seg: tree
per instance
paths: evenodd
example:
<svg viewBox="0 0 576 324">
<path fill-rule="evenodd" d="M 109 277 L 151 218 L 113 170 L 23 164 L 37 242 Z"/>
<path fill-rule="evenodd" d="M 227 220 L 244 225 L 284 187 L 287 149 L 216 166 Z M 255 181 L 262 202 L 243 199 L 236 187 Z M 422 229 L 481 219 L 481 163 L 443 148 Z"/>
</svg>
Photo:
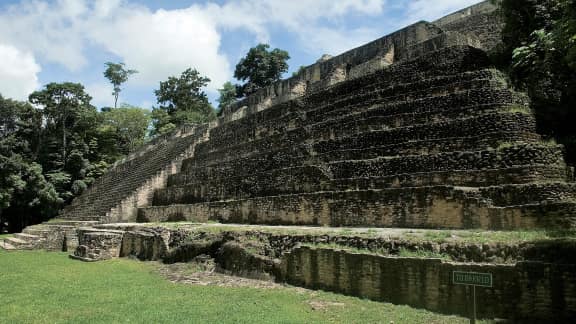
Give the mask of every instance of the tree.
<svg viewBox="0 0 576 324">
<path fill-rule="evenodd" d="M 154 92 L 161 107 L 153 109 L 152 115 L 155 134 L 161 134 L 181 125 L 188 123 L 201 123 L 209 121 L 215 117 L 215 113 L 213 108 L 209 102 L 206 93 L 202 90 L 210 81 L 210 79 L 201 75 L 197 70 L 189 68 L 183 72 L 179 78 L 173 76 L 169 77 L 167 81 L 160 82 L 160 88 Z"/>
<path fill-rule="evenodd" d="M 228 81 L 228 82 L 224 83 L 222 88 L 217 90 L 219 91 L 220 96 L 218 100 L 219 103 L 218 108 L 219 111 L 235 102 L 236 102 L 236 88 L 232 83 Z"/>
<path fill-rule="evenodd" d="M 150 121 L 150 114 L 147 110 L 125 104 L 119 108 L 107 109 L 103 109 L 100 116 L 101 120 L 99 128 L 100 136 L 103 140 L 100 147 L 101 151 L 114 160 L 131 152 L 144 143 Z"/>
<path fill-rule="evenodd" d="M 108 62 L 104 64 L 107 66 L 107 67 L 103 75 L 112 83 L 113 87 L 113 95 L 115 100 L 114 103 L 114 108 L 117 108 L 117 103 L 119 95 L 121 91 L 120 86 L 128 80 L 129 76 L 133 74 L 138 73 L 138 71 L 129 69 L 125 69 L 125 63 L 116 63 Z"/>
<path fill-rule="evenodd" d="M 67 157 L 68 140 L 67 136 L 70 129 L 74 128 L 88 113 L 95 113 L 95 108 L 90 105 L 91 97 L 84 90 L 84 86 L 78 83 L 73 83 L 67 82 L 65 83 L 51 83 L 45 86 L 44 90 L 34 92 L 29 97 L 29 101 L 33 104 L 43 106 L 43 113 L 49 126 L 53 126 L 55 129 L 59 129 L 62 135 L 62 162 L 65 166 Z"/>
<path fill-rule="evenodd" d="M 238 87 L 237 95 L 241 97 L 253 93 L 260 88 L 267 86 L 280 79 L 282 74 L 288 70 L 288 66 L 287 61 L 290 57 L 287 51 L 276 48 L 271 51 L 267 50 L 271 47 L 267 44 L 259 44 L 255 47 L 251 48 L 245 57 L 240 60 L 235 69 L 234 77 L 241 81 L 245 81 L 244 85 Z"/>
<path fill-rule="evenodd" d="M 29 104 L 5 99 L 0 94 L 0 234 L 6 224 L 10 231 L 19 231 L 25 225 L 45 220 L 55 211 L 55 207 L 60 201 L 54 188 L 45 178 L 42 172 L 42 167 L 37 163 L 33 162 L 36 158 L 37 147 L 39 147 L 40 131 L 42 124 L 41 112 L 34 108 Z"/>
<path fill-rule="evenodd" d="M 505 22 L 503 34 L 503 59 L 508 65 L 508 69 L 515 84 L 527 91 L 531 99 L 536 115 L 540 132 L 554 137 L 567 148 L 567 160 L 572 163 L 576 162 L 576 134 L 572 122 L 576 117 L 576 109 L 574 105 L 576 101 L 576 7 L 573 0 L 503 0 L 501 4 L 503 18 Z"/>
</svg>

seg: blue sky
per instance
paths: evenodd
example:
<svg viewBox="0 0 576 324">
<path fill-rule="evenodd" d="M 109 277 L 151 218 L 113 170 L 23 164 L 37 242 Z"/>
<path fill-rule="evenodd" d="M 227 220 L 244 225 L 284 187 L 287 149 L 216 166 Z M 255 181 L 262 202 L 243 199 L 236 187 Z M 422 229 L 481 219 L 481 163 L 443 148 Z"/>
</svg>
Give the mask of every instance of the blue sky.
<svg viewBox="0 0 576 324">
<path fill-rule="evenodd" d="M 312 64 L 324 54 L 335 55 L 420 20 L 432 20 L 475 3 L 480 0 L 219 0 L 206 1 L 174 0 L 165 1 L 135 0 L 0 0 L 0 95 L 25 101 L 30 92 L 39 89 L 46 83 L 70 81 L 82 83 L 93 97 L 93 104 L 100 107 L 113 105 L 112 88 L 103 75 L 105 62 L 124 62 L 128 67 L 140 71 L 123 86 L 119 101 L 149 109 L 156 104 L 153 92 L 160 82 L 173 75 L 178 75 L 188 67 L 195 68 L 212 80 L 206 90 L 212 102 L 216 105 L 217 91 L 225 81 L 232 80 L 234 66 L 250 47 L 262 42 L 289 51 L 291 58 L 289 75 L 300 66 Z"/>
</svg>

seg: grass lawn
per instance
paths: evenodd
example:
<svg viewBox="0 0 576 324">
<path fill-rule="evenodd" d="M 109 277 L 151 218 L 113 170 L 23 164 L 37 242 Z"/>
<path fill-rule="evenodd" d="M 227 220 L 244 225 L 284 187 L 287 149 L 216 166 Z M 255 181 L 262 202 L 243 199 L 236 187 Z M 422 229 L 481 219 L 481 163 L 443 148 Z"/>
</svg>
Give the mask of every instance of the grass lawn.
<svg viewBox="0 0 576 324">
<path fill-rule="evenodd" d="M 93 263 L 86 263 L 69 259 L 67 254 L 36 251 L 6 252 L 0 249 L 0 323 L 111 323 L 115 322 L 160 323 L 378 323 L 467 323 L 467 319 L 451 316 L 445 316 L 407 307 L 375 302 L 328 293 L 289 288 L 262 289 L 252 288 L 227 288 L 215 286 L 200 286 L 171 283 L 157 273 L 155 264 L 122 259 Z"/>
</svg>

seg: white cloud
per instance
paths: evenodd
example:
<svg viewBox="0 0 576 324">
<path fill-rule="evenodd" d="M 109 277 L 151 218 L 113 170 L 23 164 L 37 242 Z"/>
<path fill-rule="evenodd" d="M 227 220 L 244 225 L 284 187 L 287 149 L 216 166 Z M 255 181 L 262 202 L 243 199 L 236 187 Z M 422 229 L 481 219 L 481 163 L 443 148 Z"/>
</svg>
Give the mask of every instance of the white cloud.
<svg viewBox="0 0 576 324">
<path fill-rule="evenodd" d="M 409 14 L 408 19 L 410 24 L 411 23 L 421 20 L 425 20 L 432 21 L 453 12 L 464 8 L 480 2 L 480 0 L 434 0 L 433 4 L 428 0 L 413 0 L 407 4 L 407 11 Z"/>
<path fill-rule="evenodd" d="M 270 38 L 267 31 L 270 25 L 278 25 L 297 36 L 301 42 L 301 46 L 314 54 L 328 53 L 337 54 L 360 44 L 380 35 L 378 30 L 366 28 L 347 30 L 343 28 L 328 28 L 323 23 L 329 22 L 337 25 L 344 16 L 351 15 L 357 15 L 374 16 L 382 13 L 387 0 L 343 0 L 339 1 L 327 0 L 317 0 L 313 1 L 303 0 L 282 1 L 268 0 L 245 0 L 241 1 L 231 1 L 221 6 L 213 5 L 208 5 L 203 9 L 212 16 L 223 28 L 243 28 L 256 34 L 258 41 L 268 42 Z"/>
<path fill-rule="evenodd" d="M 220 36 L 213 21 L 204 13 L 196 8 L 191 8 L 180 10 L 159 10 L 153 13 L 145 9 L 136 10 L 124 8 L 120 8 L 114 12 L 118 19 L 114 17 L 111 22 L 93 21 L 90 26 L 90 36 L 92 40 L 100 44 L 109 51 L 123 58 L 127 65 L 140 71 L 131 78 L 137 83 L 144 84 L 154 84 L 172 75 L 177 75 L 189 67 L 194 67 L 213 81 L 214 87 L 218 87 L 231 77 L 229 63 L 225 56 L 219 52 L 220 44 Z"/>
<path fill-rule="evenodd" d="M 82 37 L 83 29 L 78 27 L 83 23 L 82 15 L 86 13 L 86 8 L 83 0 L 61 0 L 52 6 L 42 1 L 25 1 L 17 5 L 10 6 L 4 13 L 0 14 L 0 42 L 13 45 L 21 49 L 29 51 L 50 61 L 58 63 L 73 71 L 82 68 L 87 62 L 83 52 L 84 44 Z"/>
<path fill-rule="evenodd" d="M 25 1 L 20 4 L 9 7 L 4 13 L 0 13 L 0 41 L 33 52 L 47 61 L 60 64 L 71 71 L 78 71 L 87 65 L 86 51 L 88 46 L 97 46 L 120 57 L 130 67 L 141 71 L 130 79 L 140 85 L 154 85 L 172 75 L 177 75 L 189 67 L 194 67 L 213 81 L 210 87 L 211 92 L 231 78 L 230 65 L 225 56 L 220 53 L 220 35 L 215 21 L 205 12 L 193 7 L 181 10 L 160 10 L 153 12 L 145 7 L 117 0 L 99 0 L 95 1 L 77 0 L 60 0 L 51 5 L 44 1 Z"/>
<path fill-rule="evenodd" d="M 112 94 L 112 87 L 110 84 L 98 83 L 92 83 L 85 87 L 86 92 L 93 98 L 91 102 L 93 106 L 100 107 L 112 107 L 114 104 L 114 98 Z M 121 97 L 119 99 L 119 103 L 123 101 Z"/>
<path fill-rule="evenodd" d="M 86 53 L 88 46 L 100 47 L 118 56 L 130 67 L 140 71 L 130 79 L 136 84 L 152 86 L 172 75 L 177 75 L 189 67 L 194 67 L 213 81 L 207 89 L 211 93 L 232 77 L 231 65 L 227 57 L 220 52 L 222 30 L 243 29 L 253 33 L 258 41 L 268 42 L 270 37 L 267 31 L 271 25 L 277 25 L 296 35 L 304 47 L 317 54 L 327 52 L 334 54 L 370 39 L 377 33 L 367 29 L 347 31 L 343 29 L 334 30 L 320 25 L 322 19 L 334 22 L 349 14 L 372 15 L 381 13 L 385 0 L 319 0 L 313 1 L 303 0 L 281 1 L 272 0 L 238 1 L 229 1 L 221 5 L 210 2 L 193 5 L 186 9 L 152 11 L 148 8 L 129 1 L 115 0 L 59 0 L 55 2 L 23 0 L 20 4 L 10 6 L 4 13 L 0 13 L 0 41 L 10 44 L 34 53 L 48 62 L 58 63 L 71 71 L 78 71 L 88 64 Z M 314 47 L 308 46 L 312 38 Z"/>
<path fill-rule="evenodd" d="M 437 0 L 432 6 L 428 0 L 397 1 L 383 0 L 293 0 L 289 1 L 269 0 L 231 0 L 218 4 L 211 0 L 182 9 L 153 11 L 130 0 L 23 0 L 17 4 L 9 6 L 0 14 L 0 43 L 9 44 L 46 62 L 59 64 L 71 71 L 80 71 L 88 65 L 87 51 L 102 49 L 117 56 L 131 68 L 140 71 L 129 80 L 139 87 L 154 87 L 161 81 L 172 75 L 177 75 L 189 67 L 194 67 L 212 80 L 207 90 L 212 94 L 226 81 L 233 77 L 230 59 L 221 52 L 221 33 L 230 30 L 245 30 L 252 34 L 256 41 L 270 42 L 269 29 L 282 29 L 300 41 L 299 47 L 315 55 L 326 53 L 335 55 L 382 35 L 382 31 L 376 27 L 366 28 L 350 28 L 344 19 L 351 16 L 380 16 L 386 8 L 404 8 L 408 15 L 407 19 L 410 23 L 421 19 L 433 19 L 449 12 L 477 2 L 479 0 Z M 93 90 L 103 93 L 103 87 L 92 85 Z"/>
<path fill-rule="evenodd" d="M 19 100 L 27 100 L 28 95 L 39 87 L 37 75 L 41 69 L 32 54 L 28 52 L 23 52 L 12 46 L 0 44 L 0 94 L 6 98 L 11 98 Z"/>
</svg>

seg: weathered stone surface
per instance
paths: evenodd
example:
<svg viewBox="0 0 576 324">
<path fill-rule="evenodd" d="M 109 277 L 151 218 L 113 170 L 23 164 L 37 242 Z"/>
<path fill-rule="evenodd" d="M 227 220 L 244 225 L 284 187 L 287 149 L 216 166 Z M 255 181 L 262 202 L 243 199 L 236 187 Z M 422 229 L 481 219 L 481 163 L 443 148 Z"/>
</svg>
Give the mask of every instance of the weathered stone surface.
<svg viewBox="0 0 576 324">
<path fill-rule="evenodd" d="M 378 300 L 424 308 L 439 312 L 469 316 L 472 310 L 472 300 L 471 287 L 452 284 L 452 271 L 461 271 L 493 273 L 493 288 L 476 288 L 477 314 L 479 318 L 505 318 L 517 321 L 552 321 L 560 323 L 568 323 L 576 317 L 576 276 L 576 266 L 572 264 L 564 264 L 536 262 L 520 262 L 515 265 L 487 264 L 473 264 L 444 262 L 439 259 L 397 258 L 363 254 L 331 249 L 300 247 L 286 254 L 282 262 L 283 279 L 292 284 L 317 289 L 328 290 Z"/>
<path fill-rule="evenodd" d="M 111 230 L 104 230 L 92 228 L 77 228 L 78 238 L 78 245 L 73 253 L 70 257 L 84 261 L 97 261 L 110 259 L 120 256 L 120 250 L 124 233 L 123 231 Z"/>
<path fill-rule="evenodd" d="M 501 23 L 494 4 L 483 2 L 430 23 L 420 22 L 345 53 L 320 60 L 289 79 L 278 82 L 223 110 L 219 120 L 209 125 L 184 128 L 172 136 L 158 139 L 116 166 L 65 210 L 64 217 L 72 219 L 93 219 L 102 222 L 142 221 L 217 221 L 263 224 L 472 228 L 502 229 L 574 226 L 575 187 L 567 184 L 574 180 L 573 170 L 564 164 L 561 146 L 541 141 L 526 95 L 513 90 L 507 83 L 505 74 L 493 68 L 486 52 L 496 45 Z"/>
<path fill-rule="evenodd" d="M 87 191 L 73 201 L 71 205 L 67 206 L 62 213 L 61 218 L 79 220 L 93 220 L 105 222 L 135 221 L 138 207 L 146 206 L 150 203 L 154 190 L 164 186 L 169 175 L 177 172 L 183 159 L 192 155 L 196 144 L 204 139 L 208 125 L 202 126 L 187 126 L 168 136 L 160 137 L 118 163 L 89 187 Z"/>
<path fill-rule="evenodd" d="M 138 221 L 215 221 L 233 223 L 303 225 L 497 229 L 574 227 L 576 223 L 574 214 L 575 187 L 567 183 L 573 180 L 572 170 L 564 163 L 561 146 L 541 141 L 525 97 L 510 89 L 501 73 L 492 69 L 484 52 L 473 47 L 447 42 L 441 48 L 431 47 L 421 51 L 411 50 L 411 56 L 383 68 L 308 92 L 300 98 L 273 104 L 265 109 L 250 110 L 241 118 L 225 120 L 210 130 L 210 139 L 197 145 L 194 156 L 184 161 L 179 173 L 170 176 L 166 188 L 155 191 L 152 206 L 139 209 Z"/>
<path fill-rule="evenodd" d="M 452 284 L 452 271 L 492 272 L 494 285 L 490 288 L 477 288 L 478 316 L 482 318 L 504 318 L 516 321 L 552 321 L 560 323 L 568 322 L 576 315 L 575 286 L 576 262 L 571 256 L 576 246 L 573 241 L 557 240 L 495 244 L 491 243 L 415 241 L 388 237 L 363 237 L 346 234 L 286 234 L 262 231 L 228 231 L 216 232 L 194 228 L 168 229 L 139 227 L 135 223 L 99 229 L 79 229 L 80 244 L 75 257 L 87 261 L 94 261 L 115 255 L 136 257 L 142 260 L 161 260 L 168 263 L 189 261 L 209 258 L 214 260 L 218 271 L 246 277 L 274 280 L 308 288 L 328 290 L 376 300 L 409 305 L 444 313 L 468 316 L 471 310 L 471 288 Z M 447 262 L 431 257 L 397 257 L 401 250 L 418 251 L 423 254 L 432 253 L 453 259 Z M 118 255 L 118 236 L 122 237 L 121 251 Z M 124 232 L 113 228 L 129 230 Z"/>
</svg>

